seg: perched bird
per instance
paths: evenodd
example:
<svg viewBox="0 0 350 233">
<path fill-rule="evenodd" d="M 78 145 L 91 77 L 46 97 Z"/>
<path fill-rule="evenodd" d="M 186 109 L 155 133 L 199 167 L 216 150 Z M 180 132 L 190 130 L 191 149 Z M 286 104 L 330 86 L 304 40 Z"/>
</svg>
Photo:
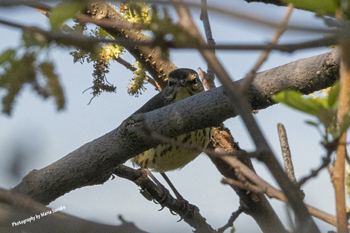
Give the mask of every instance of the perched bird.
<svg viewBox="0 0 350 233">
<path fill-rule="evenodd" d="M 154 148 L 148 150 L 131 159 L 134 165 L 137 165 L 143 168 L 147 168 L 161 173 L 182 168 L 197 157 L 199 153 L 193 150 L 179 146 L 178 143 L 187 143 L 185 144 L 200 146 L 205 148 L 208 144 L 212 135 L 212 128 L 207 128 L 181 135 L 171 140 L 177 141 L 177 145 L 169 143 L 161 144 Z M 201 92 L 204 91 L 204 87 L 195 71 L 191 69 L 177 69 L 169 73 L 168 78 L 168 83 L 164 90 L 151 99 L 142 107 L 133 114 L 145 113 L 165 106 L 176 102 Z"/>
</svg>

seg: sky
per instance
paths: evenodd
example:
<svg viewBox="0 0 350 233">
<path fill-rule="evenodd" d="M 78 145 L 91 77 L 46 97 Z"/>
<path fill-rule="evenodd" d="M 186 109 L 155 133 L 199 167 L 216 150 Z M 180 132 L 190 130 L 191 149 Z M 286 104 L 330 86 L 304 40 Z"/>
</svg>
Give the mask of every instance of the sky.
<svg viewBox="0 0 350 233">
<path fill-rule="evenodd" d="M 67 102 L 64 111 L 57 111 L 53 99 L 45 100 L 39 97 L 28 87 L 24 88 L 16 99 L 14 110 L 11 116 L 0 114 L 0 186 L 9 189 L 17 185 L 26 174 L 34 169 L 40 169 L 54 162 L 83 145 L 115 129 L 131 114 L 157 93 L 150 84 L 145 85 L 147 89 L 140 97 L 128 96 L 127 91 L 128 80 L 133 76 L 131 72 L 117 63 L 111 64 L 107 80 L 117 86 L 117 93 L 104 93 L 89 104 L 91 96 L 90 91 L 82 92 L 92 85 L 92 64 L 73 63 L 73 58 L 68 54 L 73 49 L 62 49 L 58 48 L 49 53 L 49 59 L 55 63 L 57 72 L 60 76 Z M 54 208 L 65 206 L 64 212 L 82 218 L 109 224 L 120 224 L 115 216 L 122 215 L 125 220 L 133 222 L 142 229 L 149 232 L 191 232 L 192 228 L 183 222 L 176 223 L 180 216 L 174 216 L 166 209 L 159 211 L 160 206 L 146 200 L 139 192 L 139 188 L 133 183 L 118 177 L 101 185 L 86 187 L 72 191 L 50 203 L 49 207 Z M 225 224 L 233 211 L 238 209 L 239 199 L 231 188 L 220 183 L 222 177 L 206 155 L 202 154 L 195 160 L 180 170 L 171 172 L 167 174 L 183 197 L 199 207 L 201 213 L 212 227 L 217 229 Z M 277 123 L 283 123 L 286 127 L 297 179 L 307 174 L 321 163 L 321 158 L 326 153 L 320 144 L 321 138 L 315 129 L 306 125 L 304 121 L 312 118 L 281 105 L 275 105 L 254 115 L 276 156 L 281 161 L 282 156 L 277 131 Z M 210 20 L 213 36 L 217 44 L 224 43 L 266 43 L 272 38 L 274 30 L 263 26 L 245 22 L 239 19 L 224 17 L 209 11 Z M 303 189 L 306 195 L 305 202 L 331 214 L 335 214 L 334 193 L 328 172 L 324 169 L 317 178 L 307 182 Z M 260 52 L 230 51 L 217 51 L 217 56 L 234 80 L 239 80 L 245 76 L 258 59 Z M 250 15 L 259 16 L 278 22 L 282 21 L 286 8 L 258 3 L 247 3 L 240 0 L 215 2 L 208 0 L 208 5 L 224 6 Z M 45 29 L 49 28 L 47 18 L 36 11 L 25 7 L 0 8 L 0 19 L 12 20 L 25 25 L 38 26 Z M 300 59 L 331 51 L 327 48 L 298 51 L 291 54 L 279 52 L 272 52 L 267 62 L 261 67 L 261 71 L 282 65 Z M 196 50 L 171 50 L 170 58 L 178 67 L 196 69 L 200 67 L 206 71 L 207 65 Z M 239 117 L 224 122 L 243 150 L 254 151 L 255 147 Z M 0 24 L 0 52 L 20 45 L 21 31 Z M 323 22 L 312 13 L 294 9 L 290 23 L 297 24 L 322 26 Z M 235 222 L 236 232 L 261 232 L 254 220 L 243 213 Z M 287 32 L 281 37 L 280 42 L 296 42 L 323 36 L 305 33 Z M 276 187 L 276 183 L 264 165 L 257 161 L 252 160 L 258 174 Z M 288 226 L 286 205 L 276 200 L 270 201 L 284 223 Z M 13 159 L 16 154 L 22 154 L 20 172 L 16 177 L 12 172 Z M 204 35 L 202 23 L 199 19 L 200 11 L 193 8 L 191 12 L 198 27 Z M 323 233 L 336 228 L 315 219 Z M 126 53 L 123 58 L 131 62 L 136 60 Z M 0 98 L 4 95 L 4 91 L 0 89 Z M 216 80 L 217 87 L 222 85 Z M 156 175 L 162 183 L 162 178 Z"/>
</svg>

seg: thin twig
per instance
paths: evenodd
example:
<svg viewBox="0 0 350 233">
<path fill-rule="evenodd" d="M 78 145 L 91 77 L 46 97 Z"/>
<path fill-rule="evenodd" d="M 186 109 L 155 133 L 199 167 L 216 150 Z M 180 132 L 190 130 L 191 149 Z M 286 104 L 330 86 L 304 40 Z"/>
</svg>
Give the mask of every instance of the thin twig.
<svg viewBox="0 0 350 233">
<path fill-rule="evenodd" d="M 244 209 L 242 206 L 238 206 L 240 207 L 236 210 L 238 211 L 233 212 L 230 218 L 226 224 L 222 227 L 217 230 L 219 232 L 217 233 L 222 233 L 227 229 L 230 227 L 234 227 L 233 226 L 234 221 L 238 218 L 241 213 L 243 213 Z"/>
<path fill-rule="evenodd" d="M 212 35 L 209 18 L 207 10 L 207 1 L 205 0 L 201 0 L 201 11 L 200 18 L 203 22 L 204 27 L 207 41 L 207 44 L 210 45 L 215 46 L 215 42 Z M 215 82 L 214 84 L 215 75 L 213 71 L 209 65 L 206 73 L 201 70 L 199 71 L 200 75 L 200 76 L 205 87 L 209 90 L 212 88 L 215 88 Z M 212 51 L 214 55 L 215 53 L 215 49 L 213 49 Z"/>
<path fill-rule="evenodd" d="M 245 94 L 248 90 L 254 79 L 256 75 L 256 73 L 261 66 L 267 59 L 271 51 L 272 50 L 264 50 L 261 54 L 258 60 L 251 70 L 250 71 L 245 77 L 245 81 L 242 84 L 241 89 L 240 91 Z M 289 4 L 288 7 L 287 11 L 284 17 L 280 27 L 276 30 L 274 35 L 270 43 L 272 45 L 276 45 L 281 35 L 286 31 L 286 27 L 288 24 L 291 14 L 293 10 L 293 4 Z"/>
<path fill-rule="evenodd" d="M 290 180 L 294 183 L 297 183 L 296 178 L 294 173 L 294 169 L 292 159 L 289 145 L 287 137 L 286 130 L 283 124 L 279 123 L 278 124 L 278 133 L 281 147 L 283 159 L 284 161 L 285 170 Z"/>
<path fill-rule="evenodd" d="M 334 151 L 332 150 L 327 150 L 327 154 L 326 156 L 322 158 L 322 162 L 320 166 L 316 169 L 311 170 L 310 174 L 302 178 L 301 178 L 297 184 L 300 187 L 304 184 L 310 179 L 317 176 L 319 172 L 325 168 L 329 165 L 331 161 L 331 157 Z"/>
<path fill-rule="evenodd" d="M 115 60 L 122 65 L 128 69 L 132 71 L 134 71 L 138 69 L 131 65 L 131 64 L 120 57 L 115 57 L 114 60 Z M 153 85 L 158 91 L 162 91 L 161 87 L 159 85 L 154 79 L 147 75 L 146 74 L 145 81 L 146 81 Z"/>
</svg>

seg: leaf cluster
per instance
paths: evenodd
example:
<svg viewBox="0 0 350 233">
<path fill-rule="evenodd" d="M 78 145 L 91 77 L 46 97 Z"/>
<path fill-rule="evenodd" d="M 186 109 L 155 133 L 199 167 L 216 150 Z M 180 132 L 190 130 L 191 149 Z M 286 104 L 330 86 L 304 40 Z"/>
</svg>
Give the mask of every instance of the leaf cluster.
<svg viewBox="0 0 350 233">
<path fill-rule="evenodd" d="M 285 4 L 292 3 L 296 8 L 306 10 L 308 11 L 315 12 L 317 16 L 329 15 L 330 16 L 335 16 L 337 11 L 341 11 L 344 17 L 344 19 L 349 20 L 350 18 L 350 8 L 349 1 L 347 0 L 295 0 L 282 0 Z"/>
<path fill-rule="evenodd" d="M 132 23 L 140 23 L 149 24 L 151 21 L 152 15 L 150 11 L 151 9 L 151 7 L 147 4 L 143 2 L 139 2 L 137 3 L 132 3 L 124 4 L 124 15 L 125 19 Z"/>
<path fill-rule="evenodd" d="M 38 52 L 33 50 L 32 47 L 28 47 L 21 51 L 22 49 L 9 49 L 3 52 L 0 56 L 0 70 L 3 70 L 0 74 L 0 89 L 6 92 L 2 99 L 2 112 L 9 115 L 12 113 L 14 101 L 22 89 L 27 85 L 31 87 L 38 95 L 44 98 L 53 97 L 56 102 L 57 109 L 60 110 L 64 108 L 65 100 L 62 88 L 58 76 L 55 72 L 53 63 L 46 61 L 41 61 L 38 57 Z M 29 45 L 32 41 L 27 40 L 24 44 Z"/>
<path fill-rule="evenodd" d="M 132 79 L 129 79 L 130 83 L 129 82 L 128 93 L 131 95 L 135 95 L 133 96 L 137 97 L 143 93 L 141 92 L 146 90 L 146 88 L 144 86 L 146 75 L 146 71 L 143 67 L 140 62 L 136 62 L 136 66 L 139 68 L 134 71 L 133 70 L 134 75 Z"/>
<path fill-rule="evenodd" d="M 340 124 L 338 125 L 339 119 L 337 119 L 338 105 L 338 97 L 340 88 L 339 86 L 339 82 L 336 82 L 334 86 L 330 89 L 327 96 L 323 98 L 307 98 L 303 97 L 301 93 L 291 90 L 284 91 L 277 94 L 272 97 L 274 101 L 282 103 L 292 108 L 315 117 L 317 120 L 310 121 L 306 121 L 306 123 L 319 129 L 326 143 L 328 143 L 332 140 L 338 139 L 350 126 L 350 117 L 349 113 L 345 115 Z M 322 125 L 325 132 L 322 132 L 321 127 Z"/>
</svg>

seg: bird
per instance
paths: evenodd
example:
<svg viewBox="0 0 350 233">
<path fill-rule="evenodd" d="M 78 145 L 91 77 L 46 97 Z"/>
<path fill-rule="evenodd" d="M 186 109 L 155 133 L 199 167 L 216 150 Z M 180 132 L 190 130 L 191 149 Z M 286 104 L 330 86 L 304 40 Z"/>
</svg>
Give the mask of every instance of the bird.
<svg viewBox="0 0 350 233">
<path fill-rule="evenodd" d="M 197 157 L 200 153 L 187 147 L 183 147 L 179 146 L 179 143 L 186 143 L 187 145 L 200 146 L 204 149 L 208 144 L 212 135 L 212 130 L 211 126 L 206 128 L 183 134 L 175 138 L 171 139 L 174 143 L 169 142 L 160 144 L 157 146 L 143 152 L 130 160 L 134 165 L 154 171 L 162 173 L 169 171 L 177 170 L 182 168 Z M 204 91 L 203 85 L 196 71 L 186 68 L 180 68 L 169 73 L 167 85 L 164 90 L 156 95 L 143 106 L 132 115 L 149 112 L 179 101 Z"/>
</svg>

